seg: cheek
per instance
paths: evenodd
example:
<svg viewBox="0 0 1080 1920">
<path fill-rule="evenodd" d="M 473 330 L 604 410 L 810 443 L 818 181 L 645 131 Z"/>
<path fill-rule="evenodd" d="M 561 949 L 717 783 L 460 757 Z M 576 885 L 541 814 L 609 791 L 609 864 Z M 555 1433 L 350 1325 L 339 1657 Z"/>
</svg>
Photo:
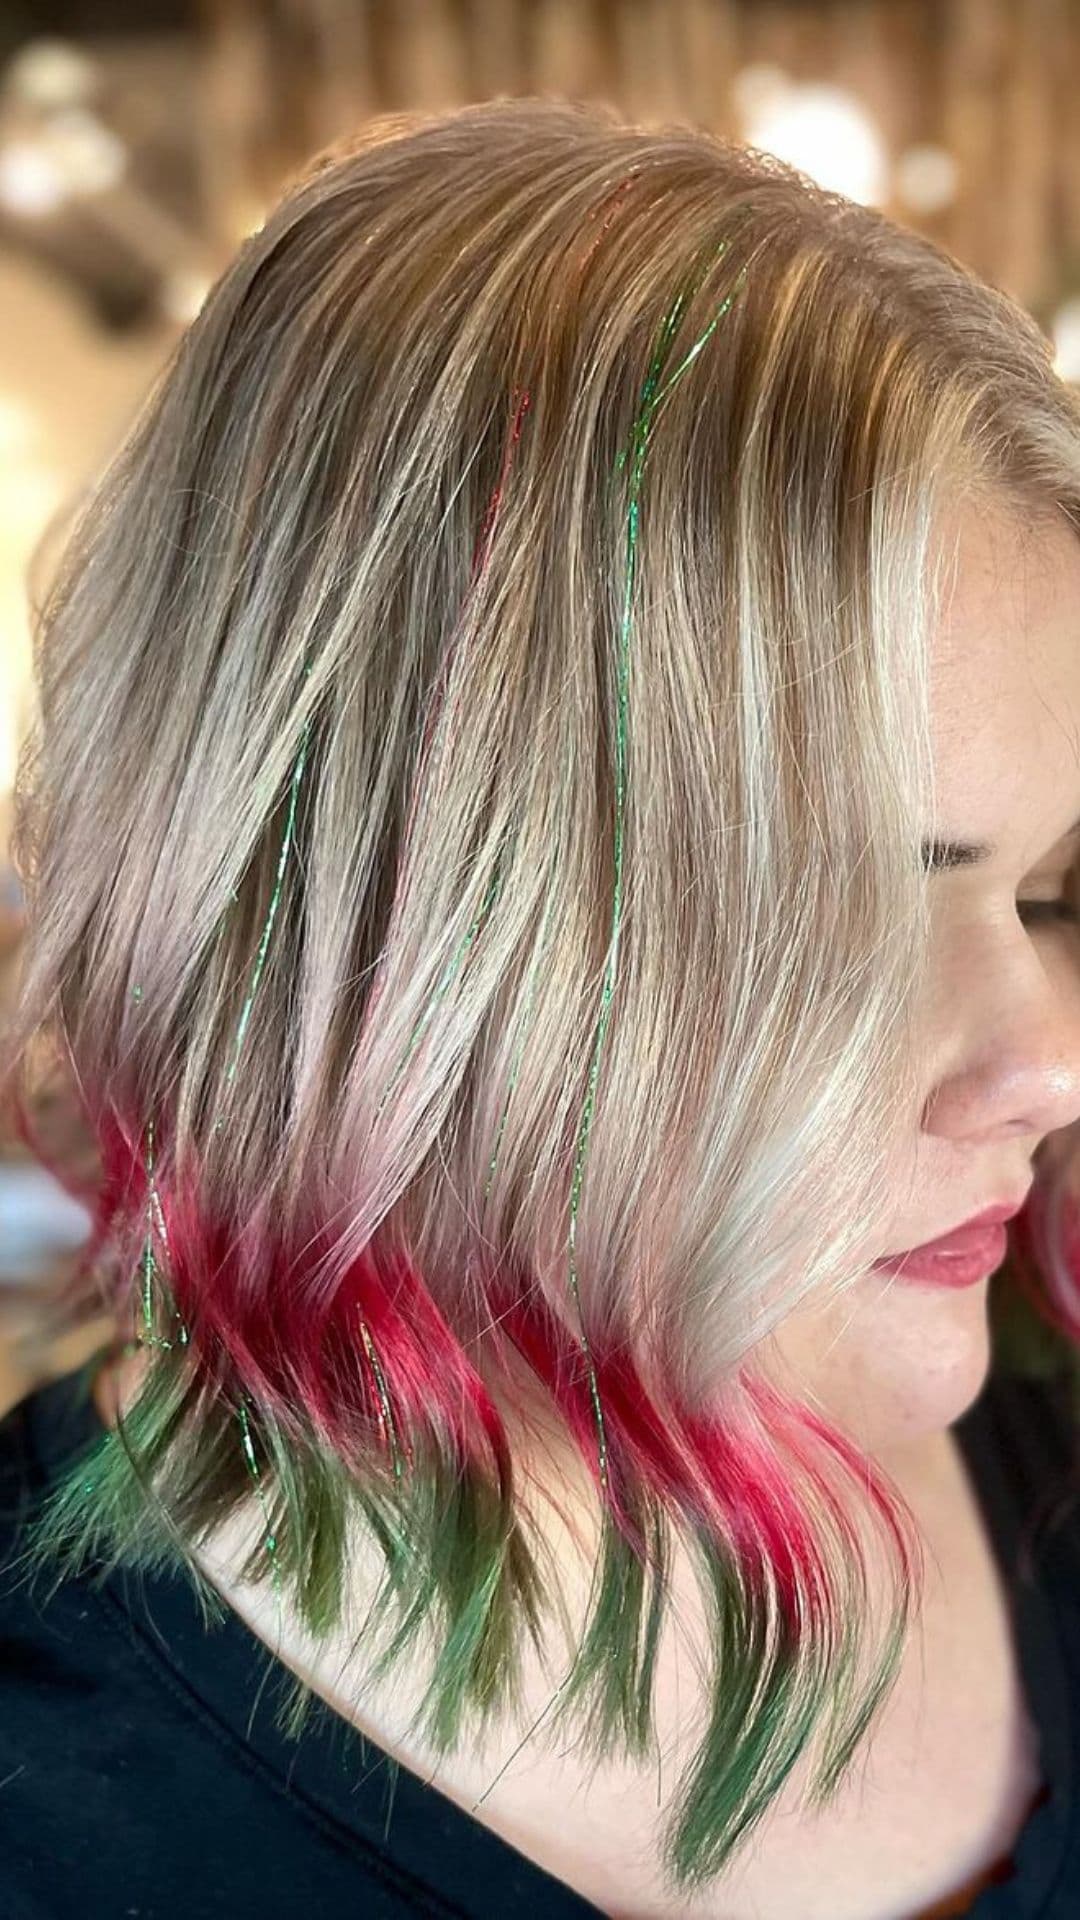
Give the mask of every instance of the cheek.
<svg viewBox="0 0 1080 1920">
<path fill-rule="evenodd" d="M 948 1427 L 970 1407 L 987 1377 L 991 1355 L 987 1304 L 989 1280 L 958 1290 L 927 1288 L 868 1274 L 843 1297 L 814 1306 L 804 1303 L 760 1344 L 762 1370 L 784 1391 L 808 1400 L 840 1425 L 863 1450 L 876 1455 Z"/>
</svg>

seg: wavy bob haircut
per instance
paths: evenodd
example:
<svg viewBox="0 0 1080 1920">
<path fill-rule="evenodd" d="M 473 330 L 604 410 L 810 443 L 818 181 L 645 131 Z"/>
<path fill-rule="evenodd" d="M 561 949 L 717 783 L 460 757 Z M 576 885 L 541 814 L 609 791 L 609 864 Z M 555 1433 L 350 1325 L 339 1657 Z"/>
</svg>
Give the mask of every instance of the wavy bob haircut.
<svg viewBox="0 0 1080 1920">
<path fill-rule="evenodd" d="M 810 1290 L 843 1290 L 864 1267 L 897 1143 L 918 1123 L 912 1025 L 928 965 L 928 905 L 916 834 L 933 812 L 927 657 L 948 556 L 945 509 L 980 497 L 1080 524 L 1080 413 L 1033 318 L 936 246 L 759 154 L 686 126 L 642 129 L 591 103 L 505 98 L 432 118 L 385 117 L 311 163 L 219 278 L 89 502 L 80 505 L 34 619 L 40 714 L 19 763 L 15 849 L 28 900 L 28 935 L 4 1072 L 21 1112 L 44 1057 L 69 1074 L 100 1151 L 93 1238 L 65 1295 L 65 1312 L 112 1311 L 145 1358 L 137 1395 L 40 1516 L 31 1567 L 179 1565 L 215 1610 L 191 1549 L 236 1515 L 252 1521 L 246 1577 L 269 1580 L 316 1637 L 340 1626 L 361 1543 L 380 1555 L 381 1583 L 362 1630 L 382 1675 L 433 1631 L 423 1731 L 445 1753 L 517 1701 L 524 1635 L 539 1645 L 561 1588 L 522 1499 L 521 1442 L 539 1409 L 578 1450 L 597 1494 L 595 1578 L 552 1725 L 599 1757 L 648 1754 L 674 1539 L 690 1549 L 712 1627 L 703 1739 L 672 1794 L 662 1844 L 673 1885 L 701 1886 L 723 1868 L 819 1732 L 816 1802 L 833 1794 L 894 1680 L 922 1573 L 919 1531 L 895 1484 L 818 1410 L 765 1379 L 758 1343 Z M 1048 1255 L 1037 1301 L 1056 1338 L 1080 1336 L 1073 1277 Z M 870 1622 L 868 1527 L 891 1573 L 888 1609 Z M 284 1720 L 299 1735 L 312 1692 L 297 1680 Z"/>
</svg>

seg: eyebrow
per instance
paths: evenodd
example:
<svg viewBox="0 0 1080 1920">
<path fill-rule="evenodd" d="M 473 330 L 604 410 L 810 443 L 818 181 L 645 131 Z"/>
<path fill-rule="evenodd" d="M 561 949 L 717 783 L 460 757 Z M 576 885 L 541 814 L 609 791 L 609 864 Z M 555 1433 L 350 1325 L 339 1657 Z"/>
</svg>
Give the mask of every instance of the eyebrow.
<svg viewBox="0 0 1080 1920">
<path fill-rule="evenodd" d="M 997 850 L 993 843 L 930 839 L 922 841 L 921 848 L 922 864 L 927 871 L 932 872 L 971 866 L 983 863 L 993 858 Z M 1080 835 L 1080 817 L 1060 837 L 1066 840 Z"/>
</svg>

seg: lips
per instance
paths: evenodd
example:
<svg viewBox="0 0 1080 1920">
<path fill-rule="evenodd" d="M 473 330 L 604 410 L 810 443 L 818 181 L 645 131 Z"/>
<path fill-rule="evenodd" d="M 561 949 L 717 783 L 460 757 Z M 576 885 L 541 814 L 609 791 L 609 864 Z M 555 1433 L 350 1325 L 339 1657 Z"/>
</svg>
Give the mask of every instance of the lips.
<svg viewBox="0 0 1080 1920">
<path fill-rule="evenodd" d="M 968 1286 L 991 1274 L 1005 1258 L 1008 1245 L 1004 1222 L 1020 1211 L 1023 1202 L 996 1204 L 947 1234 L 913 1249 L 874 1262 L 875 1269 L 893 1274 L 900 1279 L 947 1287 Z"/>
<path fill-rule="evenodd" d="M 949 1288 L 966 1287 L 988 1277 L 1003 1261 L 1007 1252 L 1007 1235 L 1003 1224 L 972 1230 L 966 1235 L 962 1246 L 955 1244 L 961 1236 L 950 1236 L 948 1240 L 928 1249 L 919 1249 L 874 1263 L 876 1270 L 893 1275 L 897 1280 Z M 941 1252 L 942 1244 L 950 1250 Z"/>
<path fill-rule="evenodd" d="M 936 1239 L 896 1254 L 884 1257 L 884 1261 L 874 1263 L 879 1265 L 901 1259 L 910 1259 L 916 1255 L 967 1253 L 980 1246 L 986 1238 L 986 1228 L 999 1225 L 1018 1214 L 1024 1203 L 1026 1195 L 1019 1201 L 998 1203 L 971 1217 L 959 1227 Z"/>
</svg>

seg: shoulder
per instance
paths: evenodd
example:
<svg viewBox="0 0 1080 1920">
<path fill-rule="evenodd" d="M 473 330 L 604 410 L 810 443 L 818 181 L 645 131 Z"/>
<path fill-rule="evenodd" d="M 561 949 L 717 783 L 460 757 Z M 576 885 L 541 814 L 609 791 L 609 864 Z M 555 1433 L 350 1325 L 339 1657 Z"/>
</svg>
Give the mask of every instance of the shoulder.
<svg viewBox="0 0 1080 1920">
<path fill-rule="evenodd" d="M 92 1390 L 94 1361 L 35 1389 L 0 1416 L 0 1540 L 5 1540 L 36 1512 L 67 1466 L 78 1454 L 92 1450 L 101 1427 L 93 1405 Z"/>
<path fill-rule="evenodd" d="M 1080 1572 L 1080 1366 L 1071 1361 L 1066 1367 L 1040 1374 L 992 1372 L 976 1402 L 953 1428 L 994 1542 L 1009 1567 L 1028 1578 Z"/>
<path fill-rule="evenodd" d="M 65 1579 L 51 1569 L 47 1556 L 37 1563 L 33 1551 L 47 1498 L 74 1462 L 91 1453 L 102 1432 L 91 1399 L 92 1371 L 84 1367 L 35 1389 L 0 1417 L 0 1680 L 10 1701 L 10 1688 L 20 1680 L 19 1658 L 28 1661 L 30 1644 L 53 1645 L 68 1611 L 82 1604 L 82 1582 Z"/>
</svg>

